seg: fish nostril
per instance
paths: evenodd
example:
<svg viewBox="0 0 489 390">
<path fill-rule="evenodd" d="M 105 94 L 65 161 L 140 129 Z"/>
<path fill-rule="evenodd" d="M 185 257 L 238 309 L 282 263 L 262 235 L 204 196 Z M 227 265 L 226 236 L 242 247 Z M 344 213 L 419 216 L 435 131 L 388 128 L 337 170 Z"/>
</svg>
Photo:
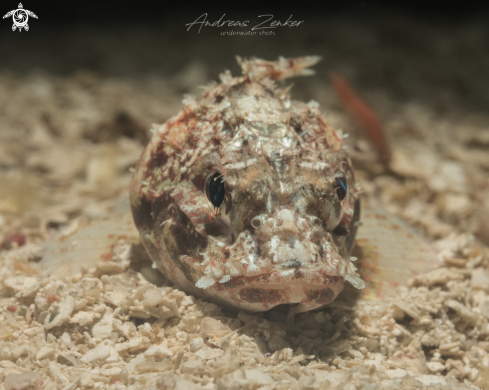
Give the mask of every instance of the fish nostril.
<svg viewBox="0 0 489 390">
<path fill-rule="evenodd" d="M 320 218 L 314 216 L 309 218 L 311 218 L 311 224 L 315 226 L 319 226 L 322 227 L 323 225 L 323 223 Z"/>
<path fill-rule="evenodd" d="M 261 226 L 261 220 L 259 218 L 255 217 L 256 218 L 253 218 L 250 222 L 251 225 L 255 228 L 257 228 Z"/>
<path fill-rule="evenodd" d="M 318 227 L 316 227 L 311 231 L 310 235 L 310 239 L 311 241 L 316 243 L 320 241 L 322 238 L 326 236 L 326 232 L 322 228 Z"/>
</svg>

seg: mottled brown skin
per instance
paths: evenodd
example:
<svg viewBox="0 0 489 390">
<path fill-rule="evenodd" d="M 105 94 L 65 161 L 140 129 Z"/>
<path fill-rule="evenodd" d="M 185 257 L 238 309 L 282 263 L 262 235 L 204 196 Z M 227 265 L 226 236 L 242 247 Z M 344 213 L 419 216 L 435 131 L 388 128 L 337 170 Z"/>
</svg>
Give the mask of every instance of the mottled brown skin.
<svg viewBox="0 0 489 390">
<path fill-rule="evenodd" d="M 359 213 L 358 199 L 352 166 L 341 137 L 325 120 L 314 102 L 307 104 L 290 100 L 288 92 L 277 88 L 273 80 L 310 73 L 309 66 L 317 61 L 316 56 L 270 62 L 256 59 L 240 61 L 244 75 L 233 79 L 228 72 L 221 76 L 221 83 L 212 85 L 198 98 L 185 98 L 183 111 L 163 125 L 155 127 L 153 138 L 146 147 L 137 166 L 131 185 L 131 204 L 135 222 L 148 253 L 159 269 L 182 289 L 225 305 L 252 311 L 266 310 L 280 304 L 297 304 L 296 311 L 307 311 L 331 302 L 342 289 L 345 278 L 361 289 L 362 284 L 349 258 Z M 208 199 L 210 179 L 218 171 L 225 185 L 225 197 L 218 209 Z M 348 183 L 346 196 L 340 200 L 337 181 L 343 177 Z"/>
</svg>

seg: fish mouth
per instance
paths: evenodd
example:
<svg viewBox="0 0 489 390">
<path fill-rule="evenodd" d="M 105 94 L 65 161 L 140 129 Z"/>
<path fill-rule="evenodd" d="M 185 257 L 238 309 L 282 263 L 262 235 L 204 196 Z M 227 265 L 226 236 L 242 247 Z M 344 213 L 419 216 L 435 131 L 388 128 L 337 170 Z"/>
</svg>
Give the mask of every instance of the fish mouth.
<svg viewBox="0 0 489 390">
<path fill-rule="evenodd" d="M 331 275 L 323 271 L 316 269 L 306 269 L 294 266 L 286 270 L 276 270 L 255 275 L 245 276 L 246 275 L 233 276 L 227 281 L 223 283 L 217 283 L 213 286 L 219 290 L 224 290 L 238 288 L 244 286 L 261 287 L 265 286 L 286 287 L 290 285 L 318 286 L 329 287 L 336 287 L 344 283 L 345 277 L 341 275 Z"/>
<path fill-rule="evenodd" d="M 298 313 L 308 311 L 325 305 L 333 301 L 343 289 L 345 278 L 339 275 L 334 276 L 321 272 L 294 268 L 286 271 L 275 271 L 252 276 L 235 276 L 225 283 L 216 283 L 208 290 L 213 290 L 215 296 L 225 300 L 235 306 L 250 311 L 259 311 L 268 310 L 278 305 L 287 304 L 295 304 L 294 312 Z"/>
<path fill-rule="evenodd" d="M 252 233 L 248 231 L 239 235 L 231 246 L 212 242 L 202 262 L 197 267 L 195 285 L 200 293 L 221 304 L 248 311 L 265 311 L 282 304 L 293 304 L 299 307 L 298 312 L 312 310 L 332 302 L 342 290 L 345 282 L 359 279 L 354 265 L 341 254 L 334 239 L 329 236 L 310 237 L 305 227 L 300 235 L 290 229 L 274 230 L 266 237 L 261 237 L 260 232 Z M 214 259 L 223 259 L 220 263 Z M 285 221 L 281 227 L 285 227 Z"/>
</svg>

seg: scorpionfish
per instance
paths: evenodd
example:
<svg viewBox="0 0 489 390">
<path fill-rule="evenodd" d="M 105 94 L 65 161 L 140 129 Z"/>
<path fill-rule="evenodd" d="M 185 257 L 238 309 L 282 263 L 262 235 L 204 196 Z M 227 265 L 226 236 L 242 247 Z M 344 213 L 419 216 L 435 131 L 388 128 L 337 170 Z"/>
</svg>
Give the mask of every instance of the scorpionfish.
<svg viewBox="0 0 489 390">
<path fill-rule="evenodd" d="M 183 110 L 163 124 L 153 126 L 153 135 L 138 163 L 131 183 L 130 198 L 132 213 L 143 244 L 154 264 L 169 280 L 188 293 L 213 301 L 222 306 L 251 311 L 265 311 L 277 305 L 290 304 L 296 313 L 312 310 L 332 302 L 342 290 L 347 280 L 360 290 L 365 286 L 350 258 L 359 219 L 359 191 L 355 184 L 354 171 L 340 132 L 335 130 L 325 119 L 315 101 L 307 103 L 291 100 L 288 88 L 279 88 L 277 81 L 296 76 L 314 74 L 309 68 L 321 59 L 315 55 L 291 59 L 280 58 L 274 62 L 255 58 L 245 59 L 237 58 L 243 74 L 233 78 L 228 70 L 220 75 L 220 83 L 210 84 L 199 97 L 187 96 L 183 101 Z"/>
</svg>

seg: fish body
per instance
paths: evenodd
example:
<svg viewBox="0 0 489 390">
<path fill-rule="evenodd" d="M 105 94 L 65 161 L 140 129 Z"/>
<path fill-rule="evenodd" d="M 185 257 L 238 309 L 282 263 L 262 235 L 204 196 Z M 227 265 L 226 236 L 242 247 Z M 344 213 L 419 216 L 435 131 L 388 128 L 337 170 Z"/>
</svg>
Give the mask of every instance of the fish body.
<svg viewBox="0 0 489 390">
<path fill-rule="evenodd" d="M 249 311 L 264 311 L 281 304 L 294 304 L 296 313 L 311 310 L 332 302 L 342 290 L 346 280 L 359 290 L 365 286 L 350 258 L 360 215 L 359 193 L 351 161 L 344 146 L 342 134 L 328 123 L 314 101 L 307 103 L 291 100 L 288 88 L 278 88 L 277 80 L 314 73 L 308 68 L 318 61 L 319 57 L 312 56 L 271 62 L 258 59 L 244 60 L 237 57 L 244 74 L 233 78 L 228 71 L 220 75 L 220 82 L 209 85 L 199 97 L 185 97 L 183 110 L 162 125 L 152 127 L 153 137 L 144 150 L 135 170 L 130 189 L 130 202 L 135 224 L 140 233 L 141 241 L 157 268 L 181 289 L 223 305 Z"/>
</svg>

